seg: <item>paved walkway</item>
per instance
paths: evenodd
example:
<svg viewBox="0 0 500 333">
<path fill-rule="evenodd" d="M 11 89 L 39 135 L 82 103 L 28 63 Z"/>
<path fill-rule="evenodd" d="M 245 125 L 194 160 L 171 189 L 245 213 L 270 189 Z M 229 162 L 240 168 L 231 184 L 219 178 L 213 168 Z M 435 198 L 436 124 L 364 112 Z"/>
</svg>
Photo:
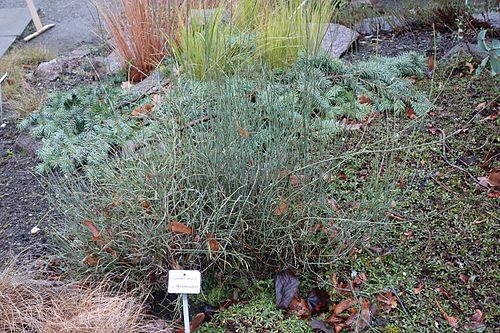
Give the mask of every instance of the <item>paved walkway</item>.
<svg viewBox="0 0 500 333">
<path fill-rule="evenodd" d="M 40 9 L 39 12 L 43 24 L 53 23 L 57 25 L 48 31 L 27 43 L 33 45 L 41 45 L 46 47 L 56 53 L 65 53 L 74 49 L 83 44 L 94 43 L 99 42 L 100 26 L 95 9 L 90 0 L 35 0 L 35 5 Z M 1 11 L 13 8 L 26 8 L 25 0 L 0 0 L 0 36 L 5 35 L 4 31 L 11 27 L 11 23 L 4 22 L 1 18 Z M 25 42 L 21 40 L 20 44 Z"/>
</svg>

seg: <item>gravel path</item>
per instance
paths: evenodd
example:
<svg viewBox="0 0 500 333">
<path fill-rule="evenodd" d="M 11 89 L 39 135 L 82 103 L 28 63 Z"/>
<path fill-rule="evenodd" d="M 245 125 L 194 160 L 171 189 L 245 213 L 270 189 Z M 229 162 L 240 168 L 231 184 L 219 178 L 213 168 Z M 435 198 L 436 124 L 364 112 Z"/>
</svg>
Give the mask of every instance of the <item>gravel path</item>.
<svg viewBox="0 0 500 333">
<path fill-rule="evenodd" d="M 96 11 L 90 0 L 34 0 L 36 6 L 40 9 L 39 13 L 44 24 L 55 23 L 55 27 L 29 42 L 30 44 L 42 45 L 57 53 L 66 53 L 84 44 L 94 43 L 98 43 L 101 29 L 97 18 Z M 22 7 L 26 6 L 25 0 L 0 0 L 0 8 L 7 8 Z"/>
</svg>

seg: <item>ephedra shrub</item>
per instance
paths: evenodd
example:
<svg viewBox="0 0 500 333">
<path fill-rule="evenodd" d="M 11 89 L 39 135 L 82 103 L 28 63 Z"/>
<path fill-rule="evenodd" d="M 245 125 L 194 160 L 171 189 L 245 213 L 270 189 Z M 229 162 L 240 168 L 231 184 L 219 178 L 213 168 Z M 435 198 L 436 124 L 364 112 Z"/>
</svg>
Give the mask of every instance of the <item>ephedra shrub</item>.
<svg viewBox="0 0 500 333">
<path fill-rule="evenodd" d="M 250 274 L 261 274 L 287 266 L 308 270 L 331 264 L 347 253 L 361 240 L 382 230 L 390 202 L 390 185 L 395 182 L 384 163 L 388 160 L 380 149 L 372 149 L 373 170 L 380 170 L 379 174 L 363 184 L 367 196 L 352 210 L 338 210 L 335 204 L 335 177 L 345 160 L 356 156 L 340 149 L 343 135 L 350 129 L 335 118 L 350 104 L 350 115 L 366 114 L 366 106 L 360 105 L 355 96 L 348 101 L 348 95 L 371 92 L 374 106 L 387 107 L 400 94 L 376 96 L 370 85 L 354 87 L 355 75 L 348 79 L 350 69 L 338 62 L 303 60 L 289 73 L 276 77 L 265 74 L 259 78 L 234 77 L 218 82 L 203 82 L 183 79 L 165 96 L 161 107 L 155 110 L 154 119 L 143 132 L 134 152 L 92 167 L 85 176 L 73 176 L 53 181 L 54 204 L 62 214 L 63 226 L 58 232 L 61 254 L 71 268 L 68 273 L 80 275 L 114 276 L 119 282 L 149 287 L 163 285 L 168 270 L 174 268 L 197 269 L 214 272 L 244 271 Z M 388 70 L 397 71 L 397 64 L 406 64 L 399 71 L 418 72 L 418 65 L 411 66 L 413 57 L 409 56 L 385 64 Z M 362 82 L 376 78 L 377 85 L 382 85 L 387 73 L 374 73 L 365 67 Z M 426 106 L 417 97 L 398 101 L 398 104 L 413 103 L 418 112 Z M 321 68 L 326 72 L 345 71 L 335 84 L 322 73 Z M 398 80 L 393 77 L 388 83 L 394 89 L 403 87 L 394 85 Z M 397 112 L 399 107 L 387 110 Z"/>
</svg>

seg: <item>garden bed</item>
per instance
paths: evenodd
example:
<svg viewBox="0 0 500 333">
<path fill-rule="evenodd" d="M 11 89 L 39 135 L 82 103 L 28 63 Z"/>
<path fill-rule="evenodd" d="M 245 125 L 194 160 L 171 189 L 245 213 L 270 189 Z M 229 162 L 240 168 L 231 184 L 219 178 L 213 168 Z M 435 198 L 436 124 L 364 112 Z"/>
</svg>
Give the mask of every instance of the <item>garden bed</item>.
<svg viewBox="0 0 500 333">
<path fill-rule="evenodd" d="M 177 317 L 174 298 L 164 292 L 168 268 L 201 269 L 204 293 L 191 299 L 197 320 L 209 322 L 200 327 L 201 332 L 326 332 L 354 330 L 373 332 L 489 332 L 498 328 L 498 261 L 495 256 L 498 245 L 498 146 L 498 77 L 490 77 L 487 69 L 478 78 L 473 73 L 481 60 L 470 55 L 444 56 L 459 42 L 475 42 L 475 32 L 437 32 L 423 27 L 401 32 L 364 37 L 343 57 L 348 65 L 327 58 L 299 55 L 286 67 L 262 73 L 244 70 L 212 81 L 193 69 L 170 81 L 153 80 L 154 92 L 131 96 L 121 73 L 99 83 L 87 61 L 74 60 L 71 69 L 52 82 L 40 82 L 36 75 L 29 80 L 43 92 L 48 88 L 58 91 L 41 112 L 27 118 L 20 124 L 44 140 L 42 150 L 26 131 L 20 132 L 8 106 L 6 126 L 0 129 L 0 238 L 0 253 L 22 253 L 23 260 L 36 257 L 44 268 L 39 277 L 64 284 L 82 280 L 82 291 L 104 281 L 111 290 L 134 291 L 152 310 L 134 308 L 140 319 L 145 312 L 170 322 Z M 181 332 L 144 317 L 144 331 L 162 326 L 163 332 Z M 161 69 L 167 76 L 175 72 L 166 61 Z M 372 55 L 396 57 L 366 62 Z M 51 172 L 49 178 L 37 172 L 42 170 Z M 401 55 L 411 51 L 422 55 Z"/>
</svg>

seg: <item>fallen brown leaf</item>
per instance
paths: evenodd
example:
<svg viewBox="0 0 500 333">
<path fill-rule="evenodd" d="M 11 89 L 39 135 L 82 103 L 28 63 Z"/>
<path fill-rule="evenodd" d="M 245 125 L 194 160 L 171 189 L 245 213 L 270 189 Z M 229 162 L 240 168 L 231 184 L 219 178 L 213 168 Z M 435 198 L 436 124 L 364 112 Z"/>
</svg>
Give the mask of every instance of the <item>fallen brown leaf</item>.
<svg viewBox="0 0 500 333">
<path fill-rule="evenodd" d="M 465 325 L 465 328 L 474 332 L 482 332 L 482 328 L 483 330 L 485 328 L 484 323 L 484 316 L 482 311 L 478 309 L 476 309 L 474 313 L 471 317 L 469 323 Z"/>
<path fill-rule="evenodd" d="M 422 283 L 421 282 L 418 286 L 413 289 L 414 294 L 418 294 L 417 295 L 421 293 L 424 287 L 424 284 Z"/>
<path fill-rule="evenodd" d="M 355 285 L 359 285 L 363 284 L 367 282 L 367 278 L 366 274 L 362 273 L 357 275 L 353 281 L 354 286 Z"/>
<path fill-rule="evenodd" d="M 332 209 L 332 210 L 337 212 L 338 211 L 342 208 L 337 204 L 337 203 L 335 199 L 329 197 L 327 200 L 329 205 Z"/>
<path fill-rule="evenodd" d="M 311 316 L 311 312 L 308 305 L 306 299 L 294 297 L 291 302 L 289 306 L 290 311 L 294 312 L 301 319 L 305 319 L 310 317 Z"/>
<path fill-rule="evenodd" d="M 465 284 L 467 284 L 469 280 L 469 276 L 468 276 L 464 274 L 460 274 L 459 277 L 461 281 Z"/>
<path fill-rule="evenodd" d="M 240 136 L 244 138 L 248 138 L 250 137 L 250 133 L 245 128 L 241 127 L 239 122 L 237 122 L 237 129 Z"/>
<path fill-rule="evenodd" d="M 429 73 L 432 74 L 434 71 L 436 67 L 435 64 L 435 56 L 432 52 L 428 57 L 428 68 L 427 68 Z"/>
<path fill-rule="evenodd" d="M 134 117 L 146 117 L 152 114 L 153 110 L 155 106 L 152 104 L 148 103 L 138 108 L 133 110 L 131 114 Z"/>
<path fill-rule="evenodd" d="M 275 209 L 274 211 L 274 215 L 279 216 L 283 215 L 288 209 L 288 205 L 286 201 L 284 199 L 280 199 L 280 201 L 278 205 Z"/>
<path fill-rule="evenodd" d="M 150 205 L 149 201 L 146 200 L 141 203 L 141 207 L 144 208 L 147 213 L 150 214 L 152 213 L 151 205 Z"/>
<path fill-rule="evenodd" d="M 380 294 L 378 294 L 376 298 L 380 302 L 384 304 L 382 305 L 387 305 L 386 307 L 382 306 L 382 308 L 385 312 L 389 312 L 397 307 L 397 297 L 390 291 Z"/>
<path fill-rule="evenodd" d="M 488 177 L 488 184 L 495 189 L 500 189 L 500 168 L 498 168 L 490 171 L 487 177 Z"/>
<path fill-rule="evenodd" d="M 291 185 L 295 187 L 299 186 L 305 182 L 305 176 L 303 175 L 290 175 L 289 177 Z"/>
<path fill-rule="evenodd" d="M 370 305 L 366 299 L 363 299 L 361 307 L 361 310 L 360 315 L 358 319 L 357 328 L 359 330 L 364 330 L 370 323 L 371 312 L 371 308 Z"/>
<path fill-rule="evenodd" d="M 182 223 L 176 221 L 172 221 L 167 225 L 167 229 L 171 231 L 172 233 L 185 234 L 191 234 L 193 233 L 193 229 L 190 227 L 189 227 Z"/>
<path fill-rule="evenodd" d="M 398 180 L 397 184 L 396 185 L 397 188 L 402 189 L 405 187 L 405 180 L 403 176 L 401 176 Z"/>
<path fill-rule="evenodd" d="M 415 112 L 413 108 L 408 107 L 407 110 L 407 117 L 410 119 L 415 119 L 417 117 Z"/>
<path fill-rule="evenodd" d="M 91 267 L 93 267 L 97 266 L 98 262 L 98 261 L 95 256 L 92 253 L 88 252 L 90 253 L 86 253 L 86 255 L 84 259 L 83 258 L 83 263 Z"/>
<path fill-rule="evenodd" d="M 450 316 L 446 313 L 440 304 L 436 300 L 436 303 L 443 317 L 448 323 L 451 327 L 456 328 L 458 328 L 458 320 L 456 317 Z"/>
<path fill-rule="evenodd" d="M 340 314 L 341 313 L 355 305 L 358 302 L 354 299 L 345 299 L 335 306 L 334 309 L 333 313 L 336 315 Z"/>
<path fill-rule="evenodd" d="M 490 198 L 497 199 L 495 198 L 500 198 L 500 191 L 494 191 L 490 192 L 486 195 Z"/>
<path fill-rule="evenodd" d="M 221 250 L 221 247 L 219 243 L 215 238 L 215 235 L 211 233 L 208 233 L 207 235 L 209 247 L 211 252 L 217 252 Z"/>
<path fill-rule="evenodd" d="M 358 102 L 361 104 L 372 104 L 372 100 L 368 97 L 363 95 L 360 95 L 358 98 Z"/>
<path fill-rule="evenodd" d="M 90 231 L 92 235 L 92 239 L 94 240 L 98 240 L 100 237 L 100 232 L 96 226 L 94 225 L 93 221 L 86 219 L 83 223 Z"/>
<path fill-rule="evenodd" d="M 451 299 L 451 295 L 450 294 L 447 290 L 442 287 L 435 288 L 437 289 L 435 290 L 439 292 L 448 299 Z"/>
</svg>

